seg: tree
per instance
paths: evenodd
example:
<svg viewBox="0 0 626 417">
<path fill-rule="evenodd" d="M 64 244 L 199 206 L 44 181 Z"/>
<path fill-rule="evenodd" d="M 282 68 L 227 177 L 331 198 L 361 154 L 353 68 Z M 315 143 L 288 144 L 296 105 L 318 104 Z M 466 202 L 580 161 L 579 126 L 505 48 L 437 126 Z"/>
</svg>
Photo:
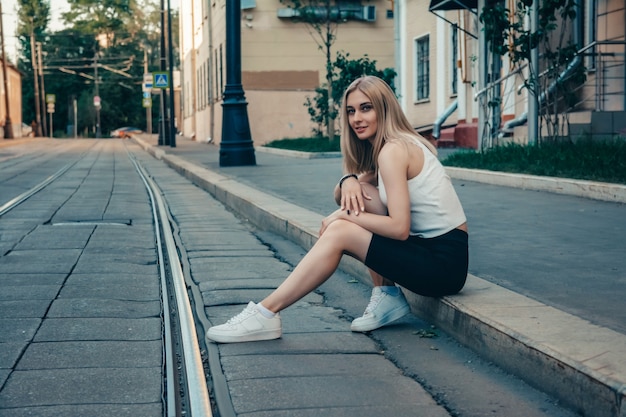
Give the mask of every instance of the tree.
<svg viewBox="0 0 626 417">
<path fill-rule="evenodd" d="M 356 79 L 365 75 L 374 75 L 384 80 L 395 91 L 393 80 L 397 73 L 391 68 L 380 70 L 376 68 L 376 60 L 370 60 L 366 54 L 363 58 L 353 59 L 349 59 L 349 52 L 344 55 L 338 51 L 336 59 L 331 65 L 331 89 L 317 87 L 316 94 L 313 99 L 307 98 L 305 105 L 312 120 L 318 127 L 312 132 L 317 136 L 322 136 L 323 134 L 321 127 L 326 119 L 326 115 L 331 114 L 333 119 L 336 118 L 343 94 L 347 87 Z M 328 91 L 332 92 L 332 100 L 328 100 Z"/>
<path fill-rule="evenodd" d="M 39 101 L 36 101 L 35 92 L 33 67 L 32 63 L 33 53 L 31 46 L 31 36 L 37 39 L 41 39 L 45 35 L 50 18 L 50 6 L 48 1 L 42 0 L 18 0 L 18 16 L 17 35 L 20 46 L 20 53 L 18 57 L 17 65 L 19 69 L 24 75 L 22 82 L 23 99 L 22 100 L 22 120 L 27 122 L 36 120 L 36 106 L 40 106 Z"/>
<path fill-rule="evenodd" d="M 547 138 L 554 140 L 560 137 L 560 133 L 567 120 L 567 113 L 577 98 L 574 87 L 585 82 L 585 69 L 581 62 L 575 61 L 579 46 L 574 43 L 569 35 L 572 29 L 571 23 L 576 17 L 576 4 L 574 0 L 536 0 L 538 21 L 537 30 L 533 31 L 527 25 L 528 19 L 532 17 L 533 0 L 521 0 L 516 2 L 516 9 L 511 11 L 498 2 L 490 4 L 481 11 L 480 20 L 483 24 L 489 50 L 495 56 L 507 55 L 512 66 L 512 71 L 520 71 L 524 85 L 534 97 L 539 97 L 541 122 L 546 124 Z M 538 74 L 531 64 L 531 51 L 538 47 L 541 54 L 541 66 Z M 501 102 L 497 98 L 486 101 L 488 106 L 493 107 L 499 106 Z"/>
<path fill-rule="evenodd" d="M 316 41 L 318 48 L 324 52 L 326 59 L 326 98 L 333 98 L 332 83 L 332 75 L 333 69 L 331 57 L 332 53 L 332 46 L 336 39 L 336 33 L 339 21 L 346 17 L 342 13 L 339 5 L 331 6 L 331 0 L 281 0 L 281 3 L 286 3 L 294 12 L 294 18 L 298 21 L 306 23 L 314 40 Z M 326 130 L 329 140 L 333 141 L 335 132 L 334 123 L 335 115 L 330 110 L 323 115 L 326 126 Z M 334 108 L 332 101 L 328 100 L 325 108 L 329 110 Z"/>
<path fill-rule="evenodd" d="M 96 93 L 101 97 L 100 122 L 104 132 L 125 125 L 142 126 L 145 122 L 145 110 L 141 105 L 144 64 L 144 51 L 148 52 L 148 67 L 153 69 L 159 66 L 160 10 L 154 2 L 129 0 L 68 0 L 71 9 L 62 15 L 67 28 L 50 34 L 46 29 L 49 18 L 48 0 L 20 0 L 20 27 L 21 53 L 20 68 L 26 75 L 24 92 L 33 91 L 30 39 L 30 30 L 34 27 L 36 41 L 43 43 L 46 93 L 56 94 L 54 125 L 64 131 L 64 126 L 74 124 L 73 106 L 75 99 L 78 104 L 78 132 L 93 135 L 96 123 L 94 100 Z M 178 19 L 173 12 L 173 34 L 177 34 Z M 32 95 L 24 98 L 25 108 L 35 100 L 28 100 Z M 30 113 L 24 112 L 25 116 L 34 118 L 34 105 Z M 95 85 L 97 65 L 97 91 Z M 56 132 L 57 136 L 66 132 Z"/>
</svg>

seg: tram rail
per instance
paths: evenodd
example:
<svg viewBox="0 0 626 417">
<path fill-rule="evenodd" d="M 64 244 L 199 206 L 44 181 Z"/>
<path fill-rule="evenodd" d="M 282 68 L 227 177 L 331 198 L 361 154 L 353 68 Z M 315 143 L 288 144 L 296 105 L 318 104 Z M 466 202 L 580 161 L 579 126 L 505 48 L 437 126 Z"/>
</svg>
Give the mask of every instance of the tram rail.
<svg viewBox="0 0 626 417">
<path fill-rule="evenodd" d="M 183 387 L 187 395 L 183 396 L 189 409 L 186 415 L 212 417 L 209 395 L 196 333 L 194 317 L 188 296 L 183 271 L 178 255 L 177 248 L 167 214 L 166 204 L 157 185 L 137 160 L 131 157 L 133 162 L 149 193 L 152 206 L 158 244 L 159 260 L 161 271 L 161 279 L 166 339 L 166 371 L 166 379 L 172 382 L 176 371 L 178 362 L 173 351 L 177 345 L 171 330 L 173 325 L 177 329 L 182 347 L 176 354 L 181 356 L 184 372 L 178 377 L 179 387 Z M 167 384 L 168 416 L 178 416 L 177 404 L 181 406 L 176 399 L 176 384 Z M 168 299 L 170 292 L 167 283 L 167 277 L 171 278 L 170 282 L 174 292 L 176 315 L 176 323 L 172 323 L 166 312 L 171 311 Z M 166 256 L 169 267 L 169 274 L 165 272 Z"/>
<path fill-rule="evenodd" d="M 146 170 L 127 148 L 127 155 L 144 185 L 150 200 L 158 258 L 162 307 L 161 312 L 163 339 L 163 398 L 164 416 L 171 417 L 182 415 L 196 417 L 212 417 L 211 403 L 196 331 L 195 321 L 190 302 L 182 266 L 178 256 L 178 250 L 168 215 L 167 204 L 157 184 L 149 175 Z M 89 148 L 75 160 L 69 163 L 26 191 L 9 199 L 0 205 L 0 217 L 17 207 L 61 178 L 85 157 L 93 147 Z"/>
</svg>

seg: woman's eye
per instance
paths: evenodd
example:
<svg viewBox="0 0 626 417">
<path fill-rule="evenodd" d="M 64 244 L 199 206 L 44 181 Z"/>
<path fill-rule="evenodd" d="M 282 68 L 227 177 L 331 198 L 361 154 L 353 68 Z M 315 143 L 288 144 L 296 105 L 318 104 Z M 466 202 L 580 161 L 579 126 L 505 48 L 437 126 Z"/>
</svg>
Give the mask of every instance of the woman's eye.
<svg viewBox="0 0 626 417">
<path fill-rule="evenodd" d="M 354 114 L 355 112 L 355 110 L 353 109 L 347 109 L 347 113 L 350 114 Z"/>
<path fill-rule="evenodd" d="M 361 111 L 366 112 L 371 110 L 372 108 L 372 106 L 370 105 L 365 105 L 361 107 Z"/>
</svg>

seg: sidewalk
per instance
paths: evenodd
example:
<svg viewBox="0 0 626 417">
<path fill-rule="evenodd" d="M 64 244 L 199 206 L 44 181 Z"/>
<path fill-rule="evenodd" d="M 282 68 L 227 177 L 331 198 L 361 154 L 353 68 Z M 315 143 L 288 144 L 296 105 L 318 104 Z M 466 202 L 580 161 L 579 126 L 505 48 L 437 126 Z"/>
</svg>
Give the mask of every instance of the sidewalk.
<svg viewBox="0 0 626 417">
<path fill-rule="evenodd" d="M 554 395 L 575 409 L 593 416 L 624 416 L 626 385 L 626 335 L 623 302 L 625 289 L 622 235 L 626 229 L 622 204 L 455 180 L 455 185 L 467 212 L 470 226 L 471 257 L 468 284 L 461 294 L 439 300 L 409 295 L 412 306 L 418 315 L 430 321 L 482 355 Z M 156 137 L 143 137 L 142 141 L 147 149 L 252 222 L 307 247 L 314 242 L 323 214 L 335 208 L 329 192 L 341 173 L 341 161 L 337 158 L 310 160 L 256 152 L 258 166 L 219 168 L 219 147 L 177 138 L 177 148 L 156 147 Z M 344 268 L 361 279 L 367 276 L 358 264 L 348 261 Z"/>
</svg>

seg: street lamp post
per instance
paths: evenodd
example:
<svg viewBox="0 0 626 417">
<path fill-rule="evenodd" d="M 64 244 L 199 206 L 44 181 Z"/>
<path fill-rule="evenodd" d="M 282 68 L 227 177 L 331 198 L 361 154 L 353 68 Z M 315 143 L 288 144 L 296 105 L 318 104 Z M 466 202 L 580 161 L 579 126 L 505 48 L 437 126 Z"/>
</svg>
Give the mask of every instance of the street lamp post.
<svg viewBox="0 0 626 417">
<path fill-rule="evenodd" d="M 227 66 L 226 79 L 226 84 L 224 92 L 222 126 L 222 135 L 220 147 L 220 166 L 256 165 L 254 150 L 247 113 L 247 104 L 241 82 L 241 29 L 240 25 L 241 5 L 240 0 L 228 0 L 226 4 L 226 62 Z"/>
<path fill-rule="evenodd" d="M 159 126 L 158 145 L 170 145 L 169 135 L 168 108 L 168 104 L 166 98 L 166 89 L 160 89 L 160 109 Z M 161 72 L 166 70 L 166 42 L 165 29 L 166 31 L 165 22 L 165 7 L 164 0 L 160 0 L 160 63 L 159 68 Z"/>
<path fill-rule="evenodd" d="M 168 50 L 169 83 L 170 84 L 169 93 L 169 113 L 170 129 L 169 134 L 170 140 L 169 144 L 172 148 L 176 146 L 176 128 L 175 123 L 176 119 L 175 115 L 174 90 L 173 63 L 173 52 L 172 29 L 171 9 L 170 0 L 167 0 L 167 6 Z"/>
</svg>

